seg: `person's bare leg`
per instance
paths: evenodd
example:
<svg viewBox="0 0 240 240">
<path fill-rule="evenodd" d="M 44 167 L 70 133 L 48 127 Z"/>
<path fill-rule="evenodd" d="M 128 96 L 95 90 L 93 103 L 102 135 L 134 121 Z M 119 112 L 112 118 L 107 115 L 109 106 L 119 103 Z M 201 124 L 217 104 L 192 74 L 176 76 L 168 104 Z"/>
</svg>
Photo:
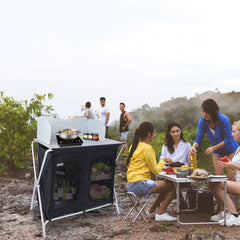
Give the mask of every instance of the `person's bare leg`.
<svg viewBox="0 0 240 240">
<path fill-rule="evenodd" d="M 121 139 L 121 142 L 125 143 L 124 144 L 124 148 L 123 149 L 124 151 L 128 151 L 128 149 L 127 144 L 125 139 Z"/>
<path fill-rule="evenodd" d="M 221 181 L 221 183 L 217 184 L 213 187 L 213 184 L 211 184 L 211 190 L 213 195 L 217 201 L 219 206 L 220 210 L 224 210 L 224 185 Z M 240 183 L 236 182 L 228 181 L 227 184 L 227 192 L 232 194 L 239 195 L 240 195 Z M 230 196 L 227 193 L 226 198 L 226 204 L 228 211 L 234 214 L 237 214 L 237 211 L 235 206 Z"/>
<path fill-rule="evenodd" d="M 155 200 L 149 208 L 148 211 L 150 213 L 154 212 L 156 209 L 157 208 L 158 208 L 165 197 L 166 193 L 167 192 L 163 192 L 163 193 L 158 194 L 157 198 Z"/>
<path fill-rule="evenodd" d="M 159 216 L 160 215 L 164 213 L 165 213 L 166 210 L 168 206 L 174 198 L 176 193 L 175 192 L 175 188 L 174 190 L 170 190 L 166 195 L 158 211 Z"/>
<path fill-rule="evenodd" d="M 213 164 L 216 176 L 217 175 L 223 175 L 224 173 L 223 169 L 222 169 L 217 166 L 217 162 L 220 161 L 221 161 L 221 157 L 216 155 L 214 155 L 212 156 L 213 160 Z"/>
<path fill-rule="evenodd" d="M 236 181 L 236 171 L 229 168 L 227 168 L 227 175 L 228 179 L 232 181 Z M 226 156 L 231 160 L 232 160 L 232 159 L 234 155 L 235 154 L 230 154 Z"/>
<path fill-rule="evenodd" d="M 151 192 L 152 193 L 159 193 L 157 197 L 150 207 L 149 206 L 148 212 L 151 213 L 155 211 L 157 207 L 159 207 L 161 202 L 165 199 L 166 199 L 166 197 L 169 192 L 169 191 L 173 191 L 175 195 L 175 188 L 173 183 L 164 180 L 162 181 L 157 182 L 157 186 L 155 186 Z"/>
</svg>

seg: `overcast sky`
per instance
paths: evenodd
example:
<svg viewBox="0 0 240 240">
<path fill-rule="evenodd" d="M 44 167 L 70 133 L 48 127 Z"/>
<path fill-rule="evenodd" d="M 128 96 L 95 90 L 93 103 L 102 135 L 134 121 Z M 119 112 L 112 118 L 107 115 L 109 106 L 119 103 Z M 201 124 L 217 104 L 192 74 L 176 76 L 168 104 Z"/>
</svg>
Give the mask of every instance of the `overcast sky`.
<svg viewBox="0 0 240 240">
<path fill-rule="evenodd" d="M 8 96 L 12 96 L 18 100 L 31 98 L 33 94 L 54 93 L 54 99 L 47 103 L 54 107 L 56 113 L 62 118 L 81 114 L 81 107 L 86 101 L 90 101 L 94 110 L 100 110 L 99 98 L 104 95 L 107 99 L 107 104 L 111 110 L 111 121 L 118 119 L 120 114 L 119 102 L 126 102 L 126 111 L 131 111 L 147 103 L 151 106 L 159 106 L 161 102 L 169 100 L 173 97 L 194 96 L 208 90 L 214 91 L 217 87 L 220 92 L 240 91 L 240 33 L 239 29 L 240 17 L 239 11 L 240 5 L 240 0 L 203 0 L 199 1 L 191 0 L 87 0 L 10 0 L 0 1 L 0 72 L 1 90 Z"/>
</svg>

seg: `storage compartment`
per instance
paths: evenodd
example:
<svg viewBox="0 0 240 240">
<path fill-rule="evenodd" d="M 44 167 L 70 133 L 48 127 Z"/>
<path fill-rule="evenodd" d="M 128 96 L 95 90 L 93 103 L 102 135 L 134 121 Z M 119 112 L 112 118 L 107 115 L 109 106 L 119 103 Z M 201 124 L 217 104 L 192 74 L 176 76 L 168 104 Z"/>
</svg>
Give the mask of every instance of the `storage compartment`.
<svg viewBox="0 0 240 240">
<path fill-rule="evenodd" d="M 108 164 L 107 164 L 102 161 L 97 161 L 99 162 L 94 162 L 91 167 L 90 174 L 90 190 L 89 194 L 91 199 L 101 199 L 108 198 L 110 197 L 112 181 L 112 167 L 109 162 Z"/>
<path fill-rule="evenodd" d="M 47 219 L 51 220 L 53 218 L 89 209 L 109 203 L 113 203 L 113 189 L 114 183 L 115 161 L 118 148 L 121 144 L 115 144 L 111 145 L 92 146 L 84 147 L 71 147 L 55 149 L 48 153 L 40 182 L 40 188 L 43 212 Z M 40 169 L 43 163 L 44 155 L 48 149 L 39 143 L 39 152 L 38 156 Z"/>
<path fill-rule="evenodd" d="M 81 167 L 78 162 L 77 159 L 68 159 L 70 160 L 59 162 L 56 166 L 56 170 L 54 180 L 53 195 L 54 205 L 55 209 L 61 208 L 64 204 L 68 204 L 72 202 L 73 200 L 77 200 L 79 197 L 79 190 L 81 183 L 80 181 L 81 177 Z"/>
</svg>

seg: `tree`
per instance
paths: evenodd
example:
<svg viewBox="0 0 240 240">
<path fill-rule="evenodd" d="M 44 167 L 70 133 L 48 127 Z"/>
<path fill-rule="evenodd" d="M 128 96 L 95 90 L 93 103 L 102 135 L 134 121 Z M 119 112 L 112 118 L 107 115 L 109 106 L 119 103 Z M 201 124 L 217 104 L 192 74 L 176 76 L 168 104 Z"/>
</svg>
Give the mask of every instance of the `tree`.
<svg viewBox="0 0 240 240">
<path fill-rule="evenodd" d="M 13 169 L 20 168 L 26 166 L 31 152 L 31 142 L 34 137 L 36 137 L 36 132 L 37 128 L 36 117 L 43 115 L 50 115 L 55 116 L 50 112 L 54 111 L 52 107 L 43 105 L 43 103 L 46 99 L 46 98 L 50 99 L 54 96 L 51 94 L 45 95 L 47 94 L 42 95 L 34 94 L 34 96 L 31 100 L 17 101 L 10 97 L 4 96 L 3 91 L 0 94 L 0 174 L 7 174 L 8 170 Z"/>
</svg>

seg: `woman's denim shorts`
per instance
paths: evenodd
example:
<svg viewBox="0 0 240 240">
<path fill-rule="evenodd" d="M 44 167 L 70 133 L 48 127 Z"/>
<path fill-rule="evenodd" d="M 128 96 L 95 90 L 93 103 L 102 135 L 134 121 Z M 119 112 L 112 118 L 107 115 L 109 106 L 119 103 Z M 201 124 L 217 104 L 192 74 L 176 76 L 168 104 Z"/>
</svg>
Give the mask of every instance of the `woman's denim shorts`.
<svg viewBox="0 0 240 240">
<path fill-rule="evenodd" d="M 129 192 L 133 192 L 135 195 L 140 196 L 145 196 L 146 199 L 152 190 L 157 184 L 158 183 L 152 180 L 142 180 L 144 181 L 139 181 L 135 182 L 127 183 L 127 189 Z"/>
<path fill-rule="evenodd" d="M 215 156 L 223 157 L 231 154 L 235 154 L 235 152 L 223 154 L 219 154 L 214 152 L 213 151 L 212 156 L 216 155 Z"/>
</svg>

